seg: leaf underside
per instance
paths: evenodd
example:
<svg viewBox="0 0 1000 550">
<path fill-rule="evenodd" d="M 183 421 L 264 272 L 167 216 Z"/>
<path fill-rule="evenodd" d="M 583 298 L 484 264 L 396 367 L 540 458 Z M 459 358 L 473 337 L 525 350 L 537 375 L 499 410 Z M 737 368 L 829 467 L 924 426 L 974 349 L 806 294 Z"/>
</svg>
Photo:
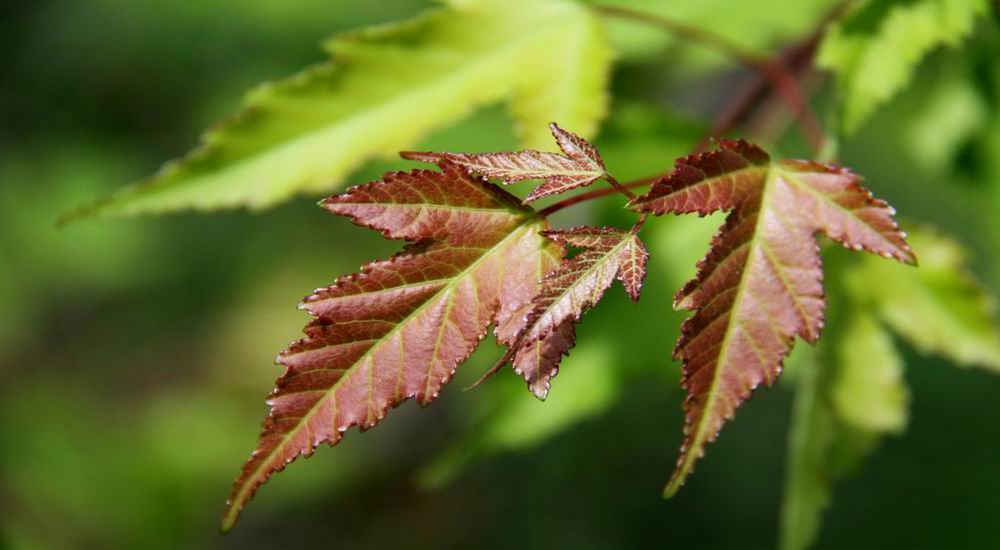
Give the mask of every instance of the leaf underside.
<svg viewBox="0 0 1000 550">
<path fill-rule="evenodd" d="M 382 181 L 360 186 L 323 202 L 325 208 L 394 239 L 415 241 L 396 257 L 366 265 L 360 273 L 339 278 L 333 285 L 306 297 L 301 307 L 316 318 L 305 329 L 306 337 L 290 345 L 276 360 L 287 368 L 267 401 L 272 408 L 264 423 L 259 444 L 235 482 L 223 520 L 223 529 L 230 529 L 247 501 L 272 474 L 302 454 L 310 455 L 320 443 L 336 444 L 349 427 L 371 428 L 384 417 L 388 409 L 412 397 L 424 405 L 435 399 L 458 365 L 468 357 L 494 323 L 499 341 L 509 344 L 523 323 L 523 307 L 537 291 L 538 280 L 562 258 L 561 248 L 539 234 L 548 225 L 504 190 L 443 160 L 440 171 L 420 170 L 387 174 Z"/>
<path fill-rule="evenodd" d="M 353 171 L 372 158 L 415 146 L 423 137 L 464 117 L 471 109 L 506 100 L 525 147 L 548 148 L 550 143 L 543 125 L 556 119 L 590 136 L 606 111 L 606 90 L 612 51 L 600 20 L 582 5 L 564 0 L 543 0 L 519 7 L 506 0 L 483 0 L 466 6 L 434 9 L 412 20 L 339 35 L 326 44 L 332 59 L 281 81 L 263 84 L 246 95 L 241 112 L 206 132 L 199 147 L 183 158 L 169 163 L 149 179 L 122 189 L 109 197 L 68 214 L 64 220 L 93 216 L 111 217 L 239 207 L 261 210 L 298 194 L 333 190 Z"/>
<path fill-rule="evenodd" d="M 656 214 L 729 212 L 726 222 L 714 238 L 708 255 L 699 263 L 696 277 L 678 292 L 674 305 L 695 312 L 684 324 L 673 356 L 683 362 L 683 387 L 687 390 L 685 436 L 676 468 L 664 491 L 669 497 L 679 489 L 708 444 L 759 384 L 773 384 L 797 335 L 811 344 L 816 341 L 823 326 L 824 300 L 821 263 L 815 234 L 819 232 L 853 250 L 864 250 L 912 264 L 915 258 L 892 217 L 893 210 L 860 185 L 860 178 L 846 169 L 803 161 L 772 162 L 764 151 L 743 141 L 721 141 L 719 150 L 683 158 L 669 176 L 654 183 L 649 193 L 633 201 L 632 209 Z"/>
</svg>

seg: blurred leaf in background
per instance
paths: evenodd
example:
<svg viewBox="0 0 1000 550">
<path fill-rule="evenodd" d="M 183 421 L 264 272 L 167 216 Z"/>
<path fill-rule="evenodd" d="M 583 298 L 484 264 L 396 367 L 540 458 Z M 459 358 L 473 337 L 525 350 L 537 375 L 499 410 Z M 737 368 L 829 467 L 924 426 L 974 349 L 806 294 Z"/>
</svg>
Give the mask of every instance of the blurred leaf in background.
<svg viewBox="0 0 1000 550">
<path fill-rule="evenodd" d="M 546 124 L 554 120 L 584 135 L 593 135 L 606 110 L 606 84 L 612 52 L 604 32 L 593 14 L 571 1 L 516 2 L 487 0 L 432 10 L 410 21 L 335 36 L 324 45 L 332 59 L 281 81 L 260 85 L 245 97 L 243 111 L 206 133 L 200 147 L 182 159 L 168 164 L 154 177 L 70 216 L 122 216 L 189 209 L 208 210 L 242 205 L 256 210 L 285 200 L 297 193 L 335 190 L 345 177 L 375 155 L 387 156 L 414 146 L 431 131 L 445 127 L 477 107 L 507 99 L 524 147 L 551 148 Z"/>
<path fill-rule="evenodd" d="M 908 423 L 910 394 L 903 379 L 904 360 L 890 335 L 890 329 L 923 353 L 941 357 L 962 366 L 975 366 L 994 371 L 1000 370 L 1000 336 L 995 301 L 967 270 L 966 255 L 955 242 L 929 228 L 919 227 L 907 237 L 921 261 L 920 269 L 902 269 L 871 257 L 852 262 L 838 254 L 832 257 L 834 268 L 828 267 L 831 304 L 827 332 L 817 349 L 798 354 L 791 359 L 796 394 L 788 450 L 788 463 L 782 522 L 782 547 L 789 550 L 809 548 L 819 534 L 822 512 L 829 506 L 834 482 L 859 469 L 863 459 L 875 449 L 882 435 L 901 435 Z"/>
<path fill-rule="evenodd" d="M 916 68 L 928 53 L 941 46 L 956 46 L 974 30 L 977 18 L 987 12 L 987 0 L 922 0 L 903 2 L 892 0 L 872 0 L 860 4 L 858 8 L 828 32 L 817 55 L 817 66 L 836 72 L 839 80 L 843 106 L 843 129 L 849 133 L 855 132 L 874 111 L 906 87 L 912 79 Z"/>
</svg>

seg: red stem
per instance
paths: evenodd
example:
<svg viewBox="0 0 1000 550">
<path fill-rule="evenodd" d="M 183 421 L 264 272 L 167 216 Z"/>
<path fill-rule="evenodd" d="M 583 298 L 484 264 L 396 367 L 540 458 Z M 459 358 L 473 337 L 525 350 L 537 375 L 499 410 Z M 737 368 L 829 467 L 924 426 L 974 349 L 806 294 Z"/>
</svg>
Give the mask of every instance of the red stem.
<svg viewBox="0 0 1000 550">
<path fill-rule="evenodd" d="M 607 15 L 659 27 L 676 36 L 712 47 L 754 70 L 766 80 L 795 116 L 810 146 L 817 152 L 822 148 L 825 139 L 821 124 L 802 93 L 794 76 L 790 74 L 786 67 L 782 56 L 772 59 L 764 58 L 723 36 L 656 14 L 651 14 L 622 7 L 597 5 L 596 10 Z"/>
<path fill-rule="evenodd" d="M 628 190 L 639 187 L 649 185 L 661 176 L 652 176 L 624 184 L 618 184 L 618 187 L 599 188 L 564 199 L 538 211 L 538 215 L 542 217 L 546 217 L 573 205 L 613 194 L 623 190 Z M 633 199 L 635 196 L 631 191 L 627 191 Z"/>
</svg>

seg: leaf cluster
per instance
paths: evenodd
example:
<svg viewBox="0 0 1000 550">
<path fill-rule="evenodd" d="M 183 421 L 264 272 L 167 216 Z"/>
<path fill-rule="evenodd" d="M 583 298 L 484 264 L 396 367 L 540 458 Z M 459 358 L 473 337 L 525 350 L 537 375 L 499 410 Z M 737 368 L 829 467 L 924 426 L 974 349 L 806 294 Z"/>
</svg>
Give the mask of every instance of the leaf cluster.
<svg viewBox="0 0 1000 550">
<path fill-rule="evenodd" d="M 408 158 L 436 163 L 439 169 L 390 172 L 378 181 L 352 188 L 321 203 L 326 209 L 391 238 L 411 241 L 400 255 L 370 264 L 307 297 L 301 306 L 316 318 L 305 328 L 306 336 L 278 355 L 287 372 L 276 383 L 259 445 L 235 482 L 223 526 L 230 528 L 247 501 L 273 473 L 321 443 L 336 444 L 349 427 L 372 428 L 395 406 L 408 399 L 430 404 L 493 324 L 496 340 L 508 350 L 483 379 L 510 363 L 536 397 L 545 399 L 564 357 L 576 342 L 575 327 L 585 312 L 596 305 L 616 278 L 634 302 L 639 300 L 649 254 L 638 236 L 649 214 L 731 212 L 694 278 L 678 293 L 675 305 L 696 312 L 685 324 L 673 356 L 684 362 L 683 386 L 687 389 L 685 439 L 678 465 L 664 492 L 674 494 L 724 424 L 757 385 L 774 383 L 796 335 L 814 344 L 822 327 L 825 303 L 816 233 L 821 232 L 847 247 L 913 264 L 914 257 L 887 204 L 872 197 L 852 171 L 807 161 L 773 161 L 762 149 L 743 141 L 721 141 L 717 150 L 681 158 L 672 172 L 637 198 L 609 174 L 596 148 L 578 136 L 552 123 L 551 131 L 563 154 L 524 151 L 500 153 L 403 153 Z M 638 220 L 630 230 L 584 226 L 563 230 L 550 230 L 545 216 L 523 204 L 592 183 L 602 178 L 627 195 Z M 523 203 L 486 178 L 506 184 L 534 179 L 542 181 Z M 566 258 L 566 246 L 579 252 Z"/>
</svg>

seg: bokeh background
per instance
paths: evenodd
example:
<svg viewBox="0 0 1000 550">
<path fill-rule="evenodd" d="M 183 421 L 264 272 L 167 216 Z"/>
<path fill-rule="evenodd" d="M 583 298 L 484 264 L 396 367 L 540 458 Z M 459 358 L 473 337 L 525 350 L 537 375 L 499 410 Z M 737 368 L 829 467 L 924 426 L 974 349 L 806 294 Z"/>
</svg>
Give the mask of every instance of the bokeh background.
<svg viewBox="0 0 1000 550">
<path fill-rule="evenodd" d="M 307 320 L 294 306 L 309 291 L 397 247 L 324 212 L 307 196 L 262 213 L 228 212 L 54 226 L 59 214 L 149 173 L 192 146 L 200 130 L 237 107 L 243 90 L 323 59 L 317 45 L 329 33 L 408 17 L 427 7 L 421 1 L 239 0 L 144 2 L 125 0 L 5 0 L 0 6 L 0 546 L 14 548 L 289 548 L 295 547 L 412 548 L 771 548 L 777 536 L 791 394 L 783 384 L 758 393 L 727 428 L 677 499 L 662 501 L 659 491 L 675 460 L 682 424 L 679 366 L 668 358 L 682 315 L 670 310 L 671 293 L 689 276 L 719 219 L 658 218 L 645 231 L 653 256 L 643 302 L 634 307 L 616 287 L 580 326 L 580 344 L 566 361 L 547 403 L 538 403 L 509 370 L 475 392 L 461 392 L 500 352 L 488 339 L 437 402 L 423 410 L 411 401 L 392 413 L 379 428 L 301 461 L 263 488 L 231 535 L 218 535 L 218 521 L 231 481 L 255 442 L 267 392 L 280 371 L 270 361 Z M 914 398 L 908 433 L 886 440 L 861 471 L 837 487 L 818 548 L 1000 548 L 1000 377 L 921 355 L 900 341 Z M 936 53 L 921 66 L 916 84 L 885 108 L 841 152 L 841 160 L 867 176 L 870 186 L 908 218 L 931 222 L 960 239 L 973 253 L 974 271 L 989 288 L 1000 289 L 1000 36 L 995 15 L 961 48 Z M 752 76 L 699 49 L 629 30 L 615 31 L 624 51 L 613 76 L 614 108 L 597 141 L 611 169 L 623 180 L 662 172 L 691 147 L 735 84 Z M 764 10 L 754 2 L 681 0 L 650 3 L 766 51 L 806 32 L 831 2 L 778 0 Z M 500 106 L 482 111 L 423 145 L 460 150 L 498 150 L 515 146 L 507 115 Z M 626 223 L 615 197 L 567 212 L 558 222 Z M 374 162 L 351 180 L 360 183 L 404 162 Z M 793 136 L 779 144 L 787 155 L 807 152 Z M 814 78 L 820 105 L 825 100 L 824 81 Z"/>
</svg>

